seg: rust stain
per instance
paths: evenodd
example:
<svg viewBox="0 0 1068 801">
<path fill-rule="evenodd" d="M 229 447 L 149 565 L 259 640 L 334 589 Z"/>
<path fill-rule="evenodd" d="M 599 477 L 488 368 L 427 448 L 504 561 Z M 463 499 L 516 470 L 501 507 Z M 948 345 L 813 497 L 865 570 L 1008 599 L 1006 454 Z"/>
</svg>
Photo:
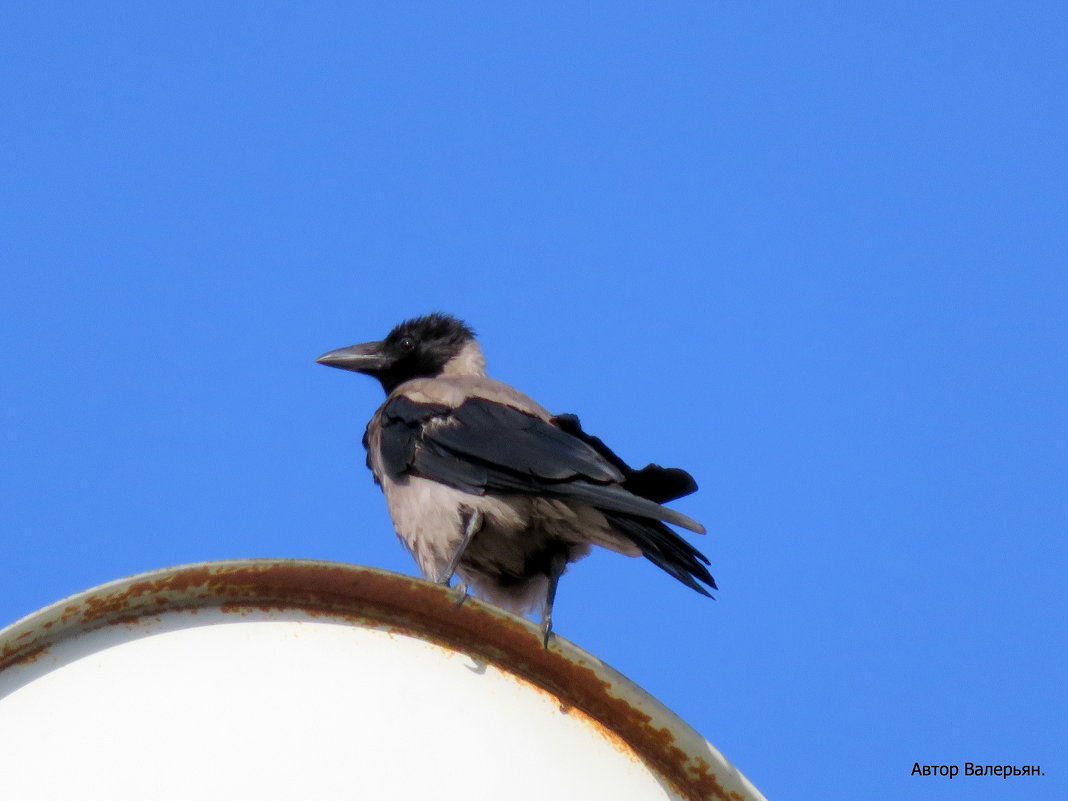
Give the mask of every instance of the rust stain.
<svg viewBox="0 0 1068 801">
<path fill-rule="evenodd" d="M 46 643 L 21 649 L 22 650 L 4 648 L 0 653 L 0 671 L 16 665 L 34 663 L 50 649 L 51 645 Z"/>
<path fill-rule="evenodd" d="M 576 708 L 624 743 L 684 797 L 695 800 L 738 801 L 742 796 L 724 790 L 711 766 L 681 749 L 668 729 L 654 725 L 650 716 L 614 694 L 612 685 L 587 664 L 572 660 L 553 647 L 546 649 L 530 625 L 472 602 L 457 608 L 447 590 L 421 580 L 343 565 L 266 560 L 261 562 L 220 563 L 180 569 L 128 585 L 121 590 L 91 594 L 80 603 L 66 606 L 60 615 L 41 630 L 57 624 L 57 631 L 38 632 L 38 638 L 23 642 L 24 635 L 0 651 L 0 669 L 38 658 L 65 629 L 89 630 L 106 625 L 128 625 L 169 612 L 213 606 L 231 614 L 300 610 L 312 616 L 330 615 L 420 638 L 489 662 L 556 696 L 562 714 Z"/>
</svg>

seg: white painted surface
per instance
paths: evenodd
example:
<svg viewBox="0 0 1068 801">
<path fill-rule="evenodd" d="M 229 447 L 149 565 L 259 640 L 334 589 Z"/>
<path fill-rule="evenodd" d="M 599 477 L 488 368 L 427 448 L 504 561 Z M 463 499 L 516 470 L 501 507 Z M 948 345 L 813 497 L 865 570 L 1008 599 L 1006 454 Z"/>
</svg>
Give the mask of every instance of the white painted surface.
<svg viewBox="0 0 1068 801">
<path fill-rule="evenodd" d="M 318 799 L 418 799 L 616 801 L 678 798 L 620 741 L 577 710 L 562 711 L 555 697 L 493 666 L 409 636 L 294 611 L 236 614 L 207 610 L 169 613 L 149 622 L 109 626 L 57 643 L 36 661 L 0 672 L 0 797 L 21 801 L 223 799 L 314 801 Z"/>
</svg>

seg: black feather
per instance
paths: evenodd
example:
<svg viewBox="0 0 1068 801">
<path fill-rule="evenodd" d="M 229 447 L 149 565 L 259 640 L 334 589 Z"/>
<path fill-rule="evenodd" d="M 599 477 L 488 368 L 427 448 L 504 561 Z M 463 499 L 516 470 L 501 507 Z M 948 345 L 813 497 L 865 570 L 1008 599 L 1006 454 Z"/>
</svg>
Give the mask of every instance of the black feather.
<svg viewBox="0 0 1068 801">
<path fill-rule="evenodd" d="M 418 403 L 402 395 L 390 400 L 382 410 L 381 456 L 385 469 L 396 478 L 412 473 L 479 495 L 489 492 L 513 492 L 546 495 L 580 501 L 602 510 L 665 521 L 701 532 L 701 526 L 682 514 L 625 489 L 625 474 L 581 438 L 513 407 L 474 396 L 454 409 L 438 404 Z"/>
<path fill-rule="evenodd" d="M 622 487 L 632 493 L 660 504 L 691 494 L 698 489 L 697 483 L 689 473 L 679 468 L 665 468 L 651 463 L 640 470 L 635 470 L 625 463 L 621 458 L 605 445 L 600 438 L 587 434 L 581 427 L 579 419 L 575 414 L 563 414 L 553 418 L 553 422 L 562 430 L 586 443 L 624 475 Z"/>
<path fill-rule="evenodd" d="M 430 420 L 447 415 L 452 410 L 445 405 L 418 403 L 402 395 L 390 400 L 382 409 L 382 431 L 380 439 L 380 451 L 385 469 L 394 476 L 404 475 L 415 459 L 417 445 L 423 428 Z M 364 447 L 369 448 L 368 433 L 364 433 Z"/>
<path fill-rule="evenodd" d="M 434 430 L 430 437 L 437 443 L 455 452 L 485 463 L 550 482 L 567 481 L 582 478 L 597 482 L 619 482 L 624 477 L 588 445 L 545 421 L 509 406 L 480 398 L 469 398 L 451 414 L 452 425 L 443 426 Z"/>
<path fill-rule="evenodd" d="M 702 594 L 712 597 L 708 591 L 698 582 L 702 582 L 714 589 L 719 589 L 707 568 L 710 560 L 661 522 L 624 515 L 608 514 L 607 519 L 615 528 L 623 533 L 641 549 L 644 556 L 681 582 Z"/>
<path fill-rule="evenodd" d="M 701 527 L 686 516 L 628 491 L 621 486 L 624 475 L 582 440 L 541 419 L 506 405 L 475 397 L 465 401 L 449 417 L 448 423 L 423 432 L 423 441 L 453 453 L 459 459 L 472 459 L 486 467 L 486 490 L 528 492 L 578 500 L 598 508 L 662 520 L 701 532 Z"/>
</svg>

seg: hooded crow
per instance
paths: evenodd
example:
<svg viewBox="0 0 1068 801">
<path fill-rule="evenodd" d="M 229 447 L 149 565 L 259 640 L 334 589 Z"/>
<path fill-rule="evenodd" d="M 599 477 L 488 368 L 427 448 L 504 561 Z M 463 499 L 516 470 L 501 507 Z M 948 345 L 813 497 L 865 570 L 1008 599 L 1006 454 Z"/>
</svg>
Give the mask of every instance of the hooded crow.
<svg viewBox="0 0 1068 801">
<path fill-rule="evenodd" d="M 382 340 L 331 351 L 317 358 L 318 363 L 370 375 L 380 382 L 388 397 L 371 418 L 363 438 L 368 466 L 384 493 L 395 530 L 427 578 L 448 586 L 454 574 L 489 601 L 522 614 L 540 608 L 545 644 L 549 643 L 556 586 L 568 563 L 583 558 L 595 544 L 629 556 L 642 555 L 692 589 L 709 596 L 703 584 L 716 589 L 707 558 L 665 524 L 704 534 L 701 524 L 662 504 L 694 492 L 698 486 L 686 471 L 651 464 L 639 470 L 632 469 L 597 438 L 584 432 L 574 414 L 554 415 L 512 387 L 486 376 L 484 356 L 469 325 L 451 316 L 435 313 L 400 323 Z"/>
</svg>

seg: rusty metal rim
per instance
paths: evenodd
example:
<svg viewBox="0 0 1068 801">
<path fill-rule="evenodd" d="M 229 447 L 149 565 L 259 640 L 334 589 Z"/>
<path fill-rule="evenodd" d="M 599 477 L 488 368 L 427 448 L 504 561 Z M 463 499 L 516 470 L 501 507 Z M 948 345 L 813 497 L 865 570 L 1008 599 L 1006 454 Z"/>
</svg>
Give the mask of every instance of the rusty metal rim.
<svg viewBox="0 0 1068 801">
<path fill-rule="evenodd" d="M 668 709 L 616 671 L 559 636 L 545 649 L 535 624 L 473 598 L 458 607 L 448 589 L 418 579 L 364 566 L 308 560 L 259 559 L 208 562 L 161 569 L 108 583 L 60 601 L 0 630 L 0 671 L 37 659 L 57 642 L 100 627 L 128 623 L 167 612 L 210 607 L 236 612 L 250 609 L 302 611 L 400 631 L 489 662 L 555 695 L 563 704 L 579 709 L 614 732 L 684 797 L 702 801 L 706 799 L 762 799 L 760 793 L 709 743 Z"/>
</svg>

